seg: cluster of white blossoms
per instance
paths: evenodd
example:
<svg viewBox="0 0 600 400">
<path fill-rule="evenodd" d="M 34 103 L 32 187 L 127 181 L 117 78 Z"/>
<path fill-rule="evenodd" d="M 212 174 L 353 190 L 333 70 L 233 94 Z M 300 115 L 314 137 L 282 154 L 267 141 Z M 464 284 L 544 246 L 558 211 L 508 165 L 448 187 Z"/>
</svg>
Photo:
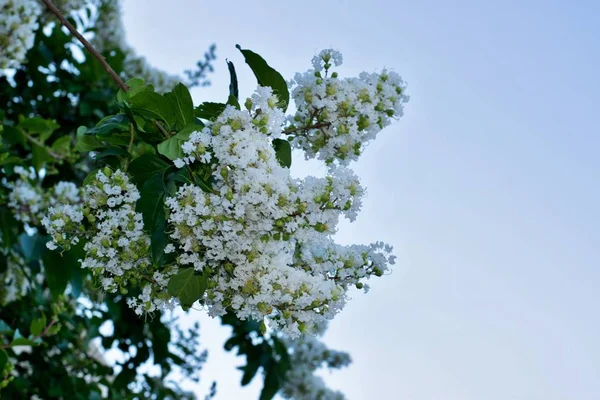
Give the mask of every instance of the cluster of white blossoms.
<svg viewBox="0 0 600 400">
<path fill-rule="evenodd" d="M 344 305 L 348 288 L 352 285 L 362 287 L 361 279 L 383 274 L 394 258 L 388 254 L 391 248 L 380 245 L 347 247 L 334 244 L 331 235 L 335 233 L 340 214 L 353 221 L 360 207 L 364 191 L 354 173 L 345 167 L 331 167 L 326 178 L 292 179 L 289 170 L 278 163 L 272 140 L 281 134 L 283 114 L 277 107 L 278 100 L 270 88 L 260 87 L 246 103 L 246 111 L 228 106 L 216 121 L 199 132 L 193 133 L 182 147 L 185 157 L 175 162 L 178 167 L 197 162 L 214 166 L 215 172 L 210 193 L 194 185 L 184 185 L 167 203 L 174 245 L 169 246 L 168 252 L 177 252 L 178 265 L 192 267 L 209 279 L 205 302 L 211 315 L 221 315 L 232 309 L 240 319 L 266 317 L 275 327 L 294 337 L 333 317 Z"/>
<path fill-rule="evenodd" d="M 30 269 L 25 262 L 22 256 L 13 250 L 0 250 L 0 257 L 5 258 L 6 262 L 4 271 L 0 272 L 0 305 L 4 306 L 9 303 L 18 299 L 24 296 L 30 288 L 31 284 L 30 280 L 32 274 Z"/>
<path fill-rule="evenodd" d="M 10 189 L 8 206 L 12 209 L 16 220 L 32 225 L 37 225 L 39 221 L 43 219 L 47 212 L 48 207 L 60 204 L 64 204 L 75 205 L 81 202 L 79 190 L 74 183 L 61 181 L 48 190 L 42 189 L 33 169 L 27 170 L 20 166 L 16 166 L 13 171 L 19 176 L 14 182 L 6 182 L 5 185 Z"/>
<path fill-rule="evenodd" d="M 405 93 L 406 85 L 397 73 L 385 70 L 380 73 L 361 73 L 358 78 L 339 78 L 336 72 L 329 74 L 332 64 L 338 66 L 342 64 L 342 57 L 340 53 L 331 49 L 323 51 L 313 59 L 313 70 L 296 74 L 291 84 L 293 88 L 292 95 L 298 111 L 293 117 L 289 117 L 290 125 L 285 132 L 289 134 L 295 147 L 304 150 L 307 158 L 316 158 L 331 163 L 335 161 L 346 166 L 349 161 L 357 159 L 368 142 L 376 137 L 377 133 L 390 124 L 392 119 L 403 116 L 403 105 L 410 99 Z"/>
<path fill-rule="evenodd" d="M 38 0 L 0 0 L 0 69 L 10 68 L 14 68 L 25 61 L 26 52 L 33 46 L 35 32 L 38 27 L 38 19 L 41 13 L 41 8 Z"/>
<path fill-rule="evenodd" d="M 245 110 L 228 105 L 216 119 L 190 136 L 181 146 L 183 157 L 174 161 L 175 167 L 211 173 L 203 184 L 183 184 L 166 201 L 168 243 L 165 248 L 165 266 L 157 267 L 148 258 L 150 239 L 143 229 L 143 216 L 134 209 L 140 194 L 125 173 L 104 168 L 84 188 L 82 208 L 62 206 L 52 208 L 44 223 L 53 240 L 47 246 L 68 249 L 82 236 L 86 238 L 84 267 L 92 269 L 106 291 L 126 290 L 137 283 L 142 293 L 128 303 L 139 314 L 174 305 L 177 301 L 167 290 L 170 277 L 186 268 L 192 269 L 206 281 L 206 290 L 199 292 L 200 302 L 213 317 L 233 311 L 240 319 L 264 319 L 273 328 L 293 339 L 306 332 L 314 333 L 345 306 L 351 287 L 368 290 L 365 281 L 373 276 L 383 276 L 395 260 L 390 246 L 380 242 L 369 245 L 341 246 L 333 240 L 341 216 L 353 221 L 360 209 L 365 191 L 356 175 L 345 165 L 350 158 L 338 148 L 326 159 L 333 158 L 340 163 L 329 163 L 325 178 L 292 179 L 289 169 L 281 165 L 274 145 L 283 133 L 289 132 L 278 98 L 269 87 L 261 87 L 244 103 Z M 406 99 L 395 75 L 385 73 L 372 82 L 362 77 L 368 97 L 377 104 L 383 103 L 385 119 L 388 108 L 394 106 L 397 113 Z M 373 119 L 378 111 L 377 106 L 363 106 L 359 91 L 356 98 L 347 93 L 343 101 L 359 116 L 366 112 Z M 341 56 L 328 50 L 320 54 L 325 71 L 331 66 L 328 62 L 341 63 Z M 349 135 L 359 145 L 372 138 L 369 127 Z M 337 118 L 325 132 L 343 136 Z M 320 106 L 315 109 L 315 119 L 331 116 Z M 326 140 L 328 148 L 337 147 L 335 136 Z M 343 117 L 338 113 L 347 126 L 354 117 Z M 378 129 L 390 122 L 377 120 Z M 302 374 L 293 378 L 297 381 L 308 378 Z M 300 100 L 300 111 L 307 104 Z"/>
<path fill-rule="evenodd" d="M 349 353 L 329 349 L 323 342 L 313 336 L 306 335 L 293 341 L 287 338 L 282 339 L 286 346 L 290 355 L 290 362 L 291 368 L 287 373 L 280 393 L 284 398 L 298 400 L 343 400 L 345 397 L 341 392 L 332 390 L 326 386 L 324 380 L 319 376 L 315 375 L 316 371 L 324 366 L 330 369 L 340 369 L 347 366 L 352 362 Z M 321 333 L 326 328 L 324 324 L 321 329 Z"/>
<path fill-rule="evenodd" d="M 139 191 L 134 184 L 130 183 L 128 176 L 120 170 L 115 171 L 105 168 L 96 172 L 94 178 L 84 187 L 82 204 L 75 205 L 64 203 L 49 208 L 47 217 L 41 221 L 51 238 L 46 247 L 52 250 L 59 248 L 67 250 L 79 242 L 82 236 L 86 239 L 84 247 L 85 257 L 81 262 L 82 267 L 91 269 L 94 275 L 98 277 L 104 290 L 110 292 L 127 289 L 131 283 L 146 279 L 146 284 L 137 298 L 132 297 L 128 299 L 130 306 L 140 315 L 163 307 L 168 301 L 165 294 L 169 276 L 177 270 L 173 268 L 160 272 L 153 270 L 148 257 L 150 238 L 143 230 L 142 214 L 135 211 L 136 202 L 140 197 Z"/>
</svg>

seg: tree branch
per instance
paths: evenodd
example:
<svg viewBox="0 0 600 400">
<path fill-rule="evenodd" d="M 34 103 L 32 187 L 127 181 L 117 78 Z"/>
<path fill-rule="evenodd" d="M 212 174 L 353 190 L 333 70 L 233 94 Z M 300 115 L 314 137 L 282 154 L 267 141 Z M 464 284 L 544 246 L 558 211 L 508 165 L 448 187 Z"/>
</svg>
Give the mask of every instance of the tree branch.
<svg viewBox="0 0 600 400">
<path fill-rule="evenodd" d="M 105 59 L 74 27 L 62 14 L 58 8 L 49 0 L 41 0 L 53 14 L 60 20 L 61 24 L 67 28 L 71 33 L 74 36 L 78 39 L 89 52 L 94 57 L 100 62 L 106 71 L 125 93 L 130 89 L 110 66 Z"/>
</svg>

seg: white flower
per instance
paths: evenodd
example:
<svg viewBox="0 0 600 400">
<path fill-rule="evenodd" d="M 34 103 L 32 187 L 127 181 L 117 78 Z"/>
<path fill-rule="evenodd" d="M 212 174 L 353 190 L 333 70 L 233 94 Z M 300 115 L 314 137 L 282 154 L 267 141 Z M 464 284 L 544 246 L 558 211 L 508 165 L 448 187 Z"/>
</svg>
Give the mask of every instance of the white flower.
<svg viewBox="0 0 600 400">
<path fill-rule="evenodd" d="M 15 68 L 25 61 L 26 52 L 33 46 L 35 33 L 38 27 L 38 19 L 42 12 L 39 2 L 35 0 L 0 0 L 0 69 L 11 68 Z"/>
</svg>

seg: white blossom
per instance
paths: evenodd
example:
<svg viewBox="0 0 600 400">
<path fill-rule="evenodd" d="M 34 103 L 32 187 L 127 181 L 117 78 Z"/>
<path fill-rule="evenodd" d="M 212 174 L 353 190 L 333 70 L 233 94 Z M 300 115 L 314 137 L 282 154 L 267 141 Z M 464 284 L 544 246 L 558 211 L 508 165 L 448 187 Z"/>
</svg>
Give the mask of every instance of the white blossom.
<svg viewBox="0 0 600 400">
<path fill-rule="evenodd" d="M 33 46 L 35 36 L 35 32 L 39 26 L 38 19 L 41 13 L 41 8 L 39 2 L 35 0 L 0 0 L 0 69 L 11 68 L 15 68 L 25 61 L 26 52 Z"/>
</svg>

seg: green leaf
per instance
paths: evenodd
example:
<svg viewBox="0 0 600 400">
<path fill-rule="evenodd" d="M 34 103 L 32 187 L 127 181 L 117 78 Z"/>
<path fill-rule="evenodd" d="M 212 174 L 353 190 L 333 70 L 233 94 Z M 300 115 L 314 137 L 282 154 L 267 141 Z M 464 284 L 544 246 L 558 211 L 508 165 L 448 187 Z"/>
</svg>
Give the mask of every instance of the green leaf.
<svg viewBox="0 0 600 400">
<path fill-rule="evenodd" d="M 82 186 L 85 186 L 92 182 L 95 179 L 97 174 L 102 168 L 98 168 L 90 172 L 84 179 L 82 183 Z"/>
<path fill-rule="evenodd" d="M 47 283 L 51 293 L 54 296 L 58 296 L 64 292 L 71 278 L 73 268 L 79 268 L 78 258 L 74 256 L 74 252 L 72 248 L 71 250 L 62 253 L 55 251 L 46 250 L 42 256 Z"/>
<path fill-rule="evenodd" d="M 227 104 L 210 102 L 205 102 L 196 107 L 195 112 L 195 116 L 199 118 L 212 121 L 218 118 L 218 117 L 224 110 Z"/>
<path fill-rule="evenodd" d="M 268 367 L 265 368 L 266 372 L 263 389 L 260 394 L 259 400 L 271 400 L 279 390 L 281 383 L 279 372 L 276 367 L 275 362 L 271 362 Z"/>
<path fill-rule="evenodd" d="M 163 96 L 155 92 L 143 91 L 130 98 L 132 112 L 150 119 L 160 120 L 166 123 L 168 129 L 176 123 L 176 118 L 174 105 Z"/>
<path fill-rule="evenodd" d="M 9 361 L 8 355 L 4 349 L 0 349 L 0 375 L 4 377 L 4 373 L 3 372 Z"/>
<path fill-rule="evenodd" d="M 79 151 L 83 152 L 87 152 L 92 151 L 98 148 L 103 147 L 102 143 L 93 135 L 86 135 L 87 129 L 85 126 L 82 126 L 77 129 L 77 136 L 76 147 Z"/>
<path fill-rule="evenodd" d="M 204 192 L 208 193 L 212 193 L 214 194 L 215 192 L 212 187 L 212 181 L 211 177 L 205 178 L 196 172 L 194 172 L 193 175 L 194 181 Z"/>
<path fill-rule="evenodd" d="M 230 105 L 234 107 L 239 110 L 241 109 L 239 102 L 237 98 L 231 95 L 228 98 L 227 105 Z"/>
<path fill-rule="evenodd" d="M 161 265 L 163 260 L 164 250 L 167 243 L 167 235 L 165 231 L 165 224 L 166 216 L 164 206 L 164 200 L 166 196 L 166 188 L 164 182 L 164 173 L 156 173 L 146 180 L 140 191 L 140 198 L 136 205 L 136 211 L 142 213 L 144 224 L 144 229 L 150 234 L 151 242 L 149 251 L 152 261 L 155 265 Z"/>
<path fill-rule="evenodd" d="M 45 315 L 41 315 L 43 317 L 32 320 L 32 321 L 30 325 L 30 334 L 34 336 L 40 336 L 46 326 L 47 321 Z"/>
<path fill-rule="evenodd" d="M 259 55 L 250 50 L 242 49 L 239 45 L 235 45 L 241 52 L 244 55 L 246 63 L 250 66 L 256 77 L 259 85 L 271 87 L 274 93 L 278 96 L 279 102 L 279 106 L 285 113 L 289 102 L 289 92 L 286 81 L 281 75 L 281 74 L 267 64 L 265 60 Z"/>
<path fill-rule="evenodd" d="M 55 120 L 47 120 L 40 117 L 33 117 L 22 120 L 19 124 L 19 127 L 25 131 L 30 134 L 38 134 L 40 138 L 41 142 L 43 142 L 51 136 L 54 131 L 60 127 Z"/>
<path fill-rule="evenodd" d="M 47 331 L 46 336 L 49 336 L 57 334 L 60 330 L 61 329 L 61 325 L 60 323 L 56 323 L 50 327 Z"/>
<path fill-rule="evenodd" d="M 16 329 L 14 334 L 13 339 L 10 344 L 12 346 L 32 346 L 36 344 L 34 341 L 27 338 L 22 335 L 18 329 Z"/>
<path fill-rule="evenodd" d="M 57 139 L 52 143 L 51 148 L 58 151 L 67 151 L 70 147 L 72 140 L 72 136 L 70 135 L 65 135 L 67 136 L 62 136 Z"/>
<path fill-rule="evenodd" d="M 21 129 L 11 126 L 5 126 L 2 133 L 4 139 L 10 144 L 17 144 L 24 145 L 27 143 L 27 139 Z"/>
<path fill-rule="evenodd" d="M 233 63 L 227 60 L 227 63 L 230 75 L 229 96 L 232 96 L 239 100 L 239 93 L 237 76 L 234 65 Z"/>
<path fill-rule="evenodd" d="M 47 148 L 43 146 L 40 146 L 36 144 L 32 144 L 32 163 L 35 169 L 39 171 L 43 168 L 46 163 L 53 160 L 52 156 L 49 153 Z"/>
<path fill-rule="evenodd" d="M 0 244 L 5 248 L 10 248 L 13 244 L 17 242 L 18 238 L 17 230 L 16 229 L 18 225 L 17 221 L 15 219 L 11 210 L 5 207 L 0 207 L 0 232 L 2 240 L 1 239 Z"/>
<path fill-rule="evenodd" d="M 196 301 L 200 299 L 206 289 L 206 278 L 202 275 L 195 275 L 193 268 L 186 268 L 170 278 L 167 289 L 169 294 L 179 299 L 182 305 L 191 306 Z"/>
<path fill-rule="evenodd" d="M 273 139 L 273 147 L 274 147 L 277 159 L 281 166 L 289 168 L 291 167 L 292 159 L 292 152 L 290 143 L 286 140 L 280 139 Z"/>
<path fill-rule="evenodd" d="M 128 158 L 131 157 L 131 156 L 128 151 L 122 148 L 118 147 L 112 147 L 104 150 L 100 152 L 95 155 L 94 159 L 98 160 L 106 157 L 113 156 L 124 156 Z"/>
<path fill-rule="evenodd" d="M 170 92 L 165 94 L 164 96 L 171 104 L 175 110 L 176 124 L 181 129 L 188 125 L 193 124 L 194 112 L 194 108 L 192 98 L 186 86 L 180 83 Z"/>
<path fill-rule="evenodd" d="M 22 252 L 23 256 L 26 261 L 33 261 L 38 259 L 46 249 L 45 245 L 46 241 L 46 238 L 37 233 L 30 235 L 26 233 L 22 233 L 19 237 L 19 242 Z"/>
<path fill-rule="evenodd" d="M 251 382 L 260 367 L 260 358 L 256 358 L 252 360 L 248 359 L 247 364 L 242 369 L 244 373 L 242 377 L 241 384 L 243 386 L 245 386 Z"/>
<path fill-rule="evenodd" d="M 121 89 L 118 90 L 117 95 L 117 100 L 121 102 L 125 102 L 129 100 L 133 96 L 142 91 L 146 88 L 144 79 L 139 78 L 133 78 L 125 82 L 129 89 L 126 93 Z"/>
<path fill-rule="evenodd" d="M 137 202 L 136 207 L 136 211 L 142 213 L 144 225 L 144 229 L 149 233 L 153 233 L 158 222 L 165 219 L 164 202 L 165 194 L 166 190 L 164 182 L 164 173 L 156 173 L 146 180 L 140 192 L 140 198 Z"/>
<path fill-rule="evenodd" d="M 172 137 L 162 142 L 157 146 L 158 152 L 171 160 L 173 160 L 184 157 L 183 151 L 181 147 L 184 142 L 188 141 L 191 134 L 199 129 L 196 125 L 192 125 L 185 128 Z"/>
<path fill-rule="evenodd" d="M 174 166 L 162 158 L 158 155 L 152 154 L 145 154 L 133 160 L 129 166 L 128 172 L 132 176 L 135 183 L 140 187 L 152 176 L 158 174 L 163 174 Z"/>
<path fill-rule="evenodd" d="M 88 135 L 107 136 L 119 133 L 124 133 L 129 134 L 129 121 L 127 117 L 123 114 L 118 114 L 116 115 L 108 116 L 99 121 L 95 127 L 90 129 L 85 132 Z"/>
</svg>

